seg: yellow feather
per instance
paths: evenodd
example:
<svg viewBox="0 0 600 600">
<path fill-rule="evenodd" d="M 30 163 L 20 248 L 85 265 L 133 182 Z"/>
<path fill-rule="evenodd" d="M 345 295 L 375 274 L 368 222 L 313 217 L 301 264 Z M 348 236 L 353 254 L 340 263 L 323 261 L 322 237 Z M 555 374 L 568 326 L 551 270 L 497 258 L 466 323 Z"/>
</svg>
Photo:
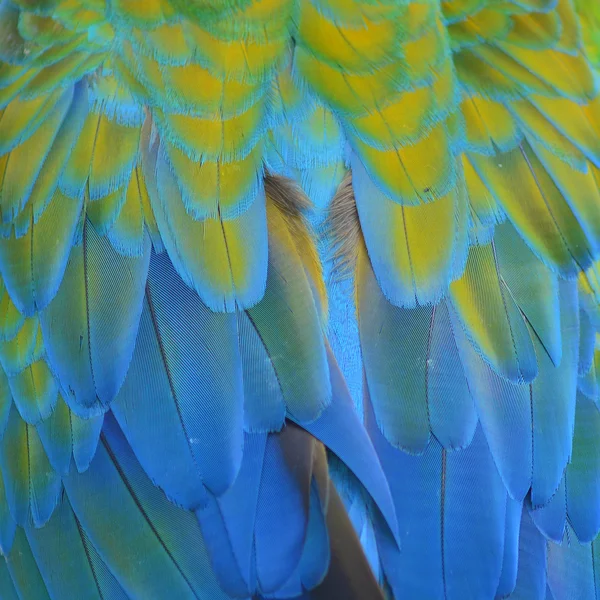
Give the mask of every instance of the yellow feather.
<svg viewBox="0 0 600 600">
<path fill-rule="evenodd" d="M 448 136 L 444 123 L 440 123 L 416 143 L 401 148 L 383 151 L 371 147 L 358 140 L 354 141 L 356 150 L 373 179 L 391 197 L 403 204 L 412 205 L 438 198 L 448 193 L 454 171 Z"/>
<path fill-rule="evenodd" d="M 140 187 L 137 177 L 137 171 L 133 170 L 126 194 L 125 201 L 113 225 L 108 233 L 109 238 L 116 249 L 128 255 L 133 255 L 140 256 L 143 252 L 144 220 Z"/>
<path fill-rule="evenodd" d="M 560 20 L 562 33 L 559 42 L 556 47 L 557 50 L 562 50 L 570 53 L 574 53 L 580 48 L 581 44 L 579 25 L 576 13 L 570 0 L 558 0 L 556 11 Z"/>
<path fill-rule="evenodd" d="M 206 116 L 218 113 L 223 120 L 235 115 L 237 115 L 244 111 L 262 95 L 262 89 L 256 84 L 251 84 L 216 77 L 207 70 L 196 64 L 190 64 L 180 67 L 162 68 L 163 80 L 168 91 L 171 106 L 181 105 L 186 112 L 193 111 L 200 116 Z"/>
<path fill-rule="evenodd" d="M 555 128 L 535 107 L 526 100 L 513 102 L 511 108 L 516 116 L 521 120 L 522 128 L 532 136 L 551 149 L 555 154 L 571 164 L 576 165 L 581 169 L 586 169 L 586 161 L 584 156 L 581 151 L 559 132 Z"/>
<path fill-rule="evenodd" d="M 103 196 L 128 180 L 133 163 L 137 154 L 140 136 L 140 127 L 128 127 L 108 118 L 105 114 L 100 114 L 95 135 L 93 155 L 91 162 L 89 179 L 90 199 Z"/>
<path fill-rule="evenodd" d="M 21 324 L 24 318 L 20 313 L 14 304 L 7 291 L 4 292 L 0 301 L 0 339 L 7 340 L 13 339 L 18 332 Z"/>
<path fill-rule="evenodd" d="M 301 7 L 301 13 L 299 25 L 299 42 L 319 59 L 342 71 L 357 72 L 365 73 L 393 60 L 397 44 L 397 27 L 394 21 L 388 20 L 374 23 L 366 21 L 362 28 L 344 28 L 330 20 L 321 13 L 309 2 L 302 2 Z"/>
<path fill-rule="evenodd" d="M 449 63 L 444 70 L 434 82 L 431 87 L 422 87 L 403 93 L 398 94 L 397 99 L 387 106 L 381 109 L 375 108 L 371 114 L 361 117 L 349 120 L 350 124 L 363 140 L 376 145 L 383 146 L 388 149 L 415 141 L 427 132 L 431 126 L 440 120 L 440 110 L 451 108 L 454 94 L 454 75 Z"/>
<path fill-rule="evenodd" d="M 123 186 L 102 198 L 88 202 L 86 206 L 86 215 L 96 230 L 100 235 L 104 235 L 112 226 L 125 202 L 127 187 Z"/>
<path fill-rule="evenodd" d="M 496 371 L 516 382 L 525 378 L 530 381 L 536 373 L 524 372 L 520 354 L 522 352 L 526 358 L 535 358 L 535 352 L 523 317 L 499 273 L 494 250 L 491 244 L 483 246 L 472 246 L 469 251 L 469 256 L 464 275 L 450 284 L 450 299 L 470 337 Z"/>
<path fill-rule="evenodd" d="M 5 371 L 9 375 L 14 375 L 22 370 L 31 364 L 38 335 L 40 331 L 37 317 L 26 318 L 23 325 L 16 336 L 11 341 L 0 342 L 0 358 Z"/>
<path fill-rule="evenodd" d="M 493 144 L 502 149 L 507 149 L 515 146 L 519 139 L 518 128 L 514 118 L 509 111 L 502 103 L 476 96 L 471 96 L 463 101 L 461 106 L 465 117 L 467 138 L 470 143 L 484 151 L 493 151 Z"/>
<path fill-rule="evenodd" d="M 369 113 L 373 106 L 385 106 L 389 101 L 389 97 L 396 93 L 403 76 L 401 66 L 398 62 L 387 65 L 378 70 L 366 75 L 347 73 L 343 73 L 318 60 L 302 47 L 297 47 L 295 55 L 295 66 L 316 92 L 330 103 L 331 107 L 349 116 L 361 116 Z"/>
<path fill-rule="evenodd" d="M 494 195 L 498 202 L 527 242 L 545 262 L 567 274 L 576 273 L 579 264 L 585 264 L 590 258 L 587 248 L 588 242 L 585 235 L 559 190 L 528 145 L 525 142 L 522 146 L 501 155 L 490 157 L 473 154 L 468 155 L 479 175 Z"/>
<path fill-rule="evenodd" d="M 200 62 L 221 76 L 242 81 L 252 81 L 265 79 L 269 69 L 273 68 L 283 55 L 288 43 L 284 37 L 257 42 L 250 40 L 243 40 L 228 42 L 218 38 L 193 23 L 186 23 L 186 32 L 195 44 Z"/>
<path fill-rule="evenodd" d="M 0 202 L 2 206 L 2 218 L 14 218 L 24 207 L 29 198 L 29 194 L 37 176 L 50 149 L 65 115 L 66 107 L 61 102 L 47 117 L 29 138 L 12 150 L 5 169 L 0 194 Z"/>
<path fill-rule="evenodd" d="M 84 125 L 77 141 L 71 152 L 63 173 L 63 183 L 69 187 L 68 193 L 80 193 L 80 190 L 87 180 L 89 172 L 95 140 L 101 116 L 97 113 L 90 113 L 85 120 Z"/>
<path fill-rule="evenodd" d="M 587 61 L 580 54 L 573 56 L 550 49 L 541 52 L 524 48 L 520 48 L 503 43 L 498 43 L 499 47 L 543 82 L 551 86 L 560 93 L 579 100 L 589 100 L 595 96 L 595 87 L 593 75 Z"/>
<path fill-rule="evenodd" d="M 175 14 L 175 10 L 167 0 L 111 0 L 111 9 L 115 15 L 127 22 L 133 21 L 139 25 L 152 26 L 160 23 L 166 18 L 170 18 Z"/>
<path fill-rule="evenodd" d="M 426 30 L 424 34 L 418 39 L 406 42 L 403 46 L 405 64 L 411 79 L 415 81 L 430 77 L 440 66 L 444 61 L 449 60 L 447 44 L 445 42 L 447 34 L 445 28 L 438 18 L 436 19 L 432 27 Z"/>
<path fill-rule="evenodd" d="M 160 61 L 177 61 L 181 63 L 188 62 L 191 58 L 193 54 L 186 40 L 183 23 L 162 23 L 149 31 L 143 30 L 133 30 L 132 33 L 137 43 L 151 52 L 151 56 Z"/>
<path fill-rule="evenodd" d="M 192 161 L 186 154 L 171 145 L 167 145 L 166 150 L 175 175 L 183 183 L 188 191 L 188 210 L 196 218 L 215 218 L 219 216 L 223 219 L 237 218 L 246 209 L 254 198 L 248 197 L 251 189 L 255 187 L 261 172 L 263 153 L 263 145 L 258 143 L 247 156 L 238 161 L 226 162 L 219 159 L 215 160 Z"/>
<path fill-rule="evenodd" d="M 32 99 L 24 99 L 18 98 L 9 104 L 0 114 L 0 148 L 4 149 L 16 146 L 21 143 L 34 132 L 39 125 L 48 114 L 55 106 L 63 91 L 62 89 L 52 93 L 44 94 Z"/>
<path fill-rule="evenodd" d="M 592 115 L 594 106 L 585 107 L 563 98 L 550 98 L 539 96 L 534 96 L 529 99 L 537 108 L 551 122 L 553 127 L 565 136 L 580 149 L 600 160 L 600 120 L 595 121 Z"/>
<path fill-rule="evenodd" d="M 167 133 L 167 139 L 184 151 L 194 160 L 200 160 L 201 158 L 216 159 L 222 155 L 225 160 L 238 159 L 245 155 L 254 145 L 254 141 L 264 116 L 263 102 L 258 102 L 240 115 L 227 120 L 194 118 L 190 116 L 173 114 L 166 114 L 157 109 L 155 113 L 157 120 L 165 129 Z"/>
<path fill-rule="evenodd" d="M 158 251 L 163 248 L 156 220 L 152 208 L 142 168 L 139 164 L 136 168 L 132 177 L 132 183 L 136 185 L 135 190 L 132 190 L 132 194 L 139 194 L 143 218 L 146 227 L 151 237 L 154 248 Z"/>
<path fill-rule="evenodd" d="M 479 222 L 484 226 L 499 223 L 502 219 L 502 215 L 497 203 L 493 196 L 477 173 L 470 161 L 467 154 L 463 154 L 462 161 L 465 181 L 467 189 L 470 207 Z"/>
<path fill-rule="evenodd" d="M 572 167 L 538 144 L 532 144 L 533 148 L 546 170 L 562 193 L 565 202 L 576 217 L 588 240 L 588 247 L 600 250 L 600 193 L 590 165 L 583 171 L 573 169 Z"/>
</svg>

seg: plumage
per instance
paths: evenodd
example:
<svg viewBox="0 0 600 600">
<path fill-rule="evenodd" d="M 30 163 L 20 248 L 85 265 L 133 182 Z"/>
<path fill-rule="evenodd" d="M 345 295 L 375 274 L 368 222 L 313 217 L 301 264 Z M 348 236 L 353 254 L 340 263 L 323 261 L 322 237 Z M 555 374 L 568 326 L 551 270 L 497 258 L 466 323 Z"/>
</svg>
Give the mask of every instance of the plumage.
<svg viewBox="0 0 600 600">
<path fill-rule="evenodd" d="M 593 599 L 598 593 L 600 333 L 600 12 L 584 0 L 153 0 L 3 0 L 0 9 L 0 598 L 27 600 L 77 598 L 343 599 Z"/>
<path fill-rule="evenodd" d="M 107 240 L 99 235 L 88 220 L 82 224 L 81 239 L 71 252 L 63 280 L 55 298 L 42 313 L 42 329 L 49 361 L 56 373 L 67 402 L 74 411 L 84 417 L 100 411 L 112 401 L 121 385 L 127 371 L 137 333 L 150 257 L 150 240 L 146 236 L 145 253 L 140 257 L 123 257 L 116 253 Z M 121 314 L 121 321 L 106 318 L 110 315 Z"/>
</svg>

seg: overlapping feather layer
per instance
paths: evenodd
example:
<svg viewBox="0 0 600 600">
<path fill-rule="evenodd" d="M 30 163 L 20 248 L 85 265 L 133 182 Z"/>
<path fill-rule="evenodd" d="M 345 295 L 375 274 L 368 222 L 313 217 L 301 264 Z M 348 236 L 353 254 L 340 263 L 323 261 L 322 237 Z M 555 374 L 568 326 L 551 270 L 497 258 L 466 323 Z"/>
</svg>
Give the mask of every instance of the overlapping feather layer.
<svg viewBox="0 0 600 600">
<path fill-rule="evenodd" d="M 0 470 L 0 595 L 4 598 L 296 597 L 323 581 L 334 545 L 328 534 L 332 490 L 323 448 L 306 430 L 337 455 L 330 468 L 372 564 L 396 597 L 435 598 L 591 598 L 596 591 L 594 541 L 600 529 L 600 461 L 596 333 L 600 328 L 600 108 L 592 66 L 598 64 L 595 12 L 569 0 L 343 0 L 112 0 L 5 0 L 0 3 Z M 312 200 L 317 223 L 331 205 L 334 257 L 330 311 L 313 235 L 302 217 L 311 210 L 299 188 Z M 365 429 L 353 409 L 343 376 L 365 413 Z"/>
</svg>

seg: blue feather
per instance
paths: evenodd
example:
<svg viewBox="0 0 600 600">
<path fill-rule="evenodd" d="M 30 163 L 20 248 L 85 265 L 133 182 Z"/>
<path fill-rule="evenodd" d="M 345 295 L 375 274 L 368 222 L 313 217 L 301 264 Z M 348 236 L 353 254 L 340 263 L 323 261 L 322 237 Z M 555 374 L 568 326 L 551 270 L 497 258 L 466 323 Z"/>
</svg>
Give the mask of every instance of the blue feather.
<svg viewBox="0 0 600 600">
<path fill-rule="evenodd" d="M 62 475 L 66 475 L 70 468 L 72 452 L 72 439 L 70 415 L 70 411 L 63 400 L 59 398 L 54 411 L 49 418 L 39 423 L 36 428 L 51 465 L 56 472 Z"/>
<path fill-rule="evenodd" d="M 557 543 L 561 542 L 564 536 L 567 512 L 566 498 L 565 477 L 563 477 L 558 488 L 550 500 L 545 506 L 534 509 L 530 508 L 531 517 L 535 525 L 544 536 Z"/>
<path fill-rule="evenodd" d="M 128 596 L 136 598 L 155 598 L 170 597 L 183 598 L 208 597 L 215 600 L 225 600 L 226 597 L 219 587 L 212 572 L 200 529 L 194 515 L 172 505 L 145 475 L 110 413 L 105 418 L 102 441 L 88 470 L 80 475 L 73 468 L 64 481 L 67 494 L 75 515 L 86 535 Z"/>
<path fill-rule="evenodd" d="M 214 313 L 204 305 L 196 293 L 184 284 L 176 272 L 167 254 L 152 255 L 141 324 L 130 371 L 114 405 L 114 411 L 142 465 L 152 479 L 166 491 L 167 495 L 181 505 L 193 509 L 204 502 L 201 482 L 215 493 L 223 493 L 235 479 L 241 462 L 243 441 L 243 387 L 241 359 L 238 344 L 236 315 L 231 313 Z"/>
<path fill-rule="evenodd" d="M 242 464 L 238 476 L 232 486 L 219 499 L 209 495 L 205 506 L 196 511 L 211 558 L 212 566 L 224 590 L 228 593 L 237 597 L 250 594 L 257 588 L 254 541 L 254 530 L 260 483 L 263 467 L 267 436 L 263 434 L 246 434 Z"/>
<path fill-rule="evenodd" d="M 578 372 L 580 376 L 586 375 L 592 367 L 594 361 L 594 357 L 596 334 L 596 330 L 591 321 L 586 311 L 582 309 L 579 312 L 580 327 L 579 350 L 579 361 Z"/>
<path fill-rule="evenodd" d="M 90 223 L 85 222 L 82 243 L 73 248 L 61 286 L 53 301 L 41 314 L 42 329 L 49 362 L 59 380 L 66 402 L 74 412 L 83 417 L 88 417 L 102 412 L 113 399 L 123 382 L 131 359 L 137 333 L 150 257 L 150 239 L 146 235 L 145 256 L 132 258 L 119 255 L 112 247 L 107 239 L 99 237 Z"/>
<path fill-rule="evenodd" d="M 3 558 L 0 562 L 0 596 L 5 600 L 20 600 L 17 594 L 17 592 L 13 584 L 12 579 L 8 570 L 6 561 Z"/>
<path fill-rule="evenodd" d="M 414 309 L 399 308 L 389 303 L 384 296 L 370 267 L 365 266 L 363 275 L 357 283 L 358 322 L 365 373 L 376 418 L 381 431 L 391 444 L 412 453 L 422 452 L 428 444 L 430 435 L 427 401 L 429 338 L 434 309 L 427 306 Z M 406 348 L 411 348 L 411 352 L 406 352 Z"/>
<path fill-rule="evenodd" d="M 496 593 L 496 597 L 507 597 L 514 589 L 516 585 L 519 559 L 519 540 L 522 510 L 523 506 L 521 502 L 518 502 L 508 497 L 506 505 L 504 547 L 504 555 L 502 563 L 502 569 Z"/>
<path fill-rule="evenodd" d="M 71 432 L 73 448 L 73 456 L 76 468 L 80 472 L 85 471 L 88 467 L 95 454 L 99 439 L 104 419 L 103 415 L 94 416 L 87 419 L 83 419 L 71 411 Z"/>
<path fill-rule="evenodd" d="M 477 352 L 467 338 L 455 312 L 452 308 L 450 316 L 459 353 L 464 368 L 471 393 L 474 399 L 481 424 L 499 472 L 511 497 L 518 500 L 523 499 L 531 486 L 532 470 L 532 435 L 530 393 L 529 386 L 524 384 L 513 384 L 496 374 Z"/>
<path fill-rule="evenodd" d="M 295 177 L 301 187 L 316 209 L 321 210 L 327 209 L 346 173 L 344 162 L 341 159 L 331 165 L 298 170 L 295 173 Z"/>
<path fill-rule="evenodd" d="M 55 409 L 50 417 L 36 426 L 39 435 L 51 465 L 60 475 L 65 475 L 69 472 L 73 458 L 76 467 L 80 472 L 86 470 L 95 453 L 103 421 L 103 415 L 84 420 L 72 413 L 60 396 Z"/>
<path fill-rule="evenodd" d="M 444 531 L 444 566 L 448 598 L 466 598 L 470 596 L 477 598 L 493 597 L 498 582 L 503 559 L 502 549 L 506 532 L 504 506 L 508 500 L 483 434 L 482 428 L 478 427 L 471 445 L 465 450 L 446 452 Z"/>
<path fill-rule="evenodd" d="M 562 356 L 559 366 L 555 367 L 547 354 L 538 342 L 534 338 L 538 359 L 539 374 L 531 385 L 531 394 L 533 437 L 533 469 L 531 502 L 534 507 L 545 505 L 553 495 L 559 485 L 571 453 L 575 414 L 577 383 L 579 326 L 578 317 L 577 286 L 575 282 L 561 281 L 559 285 L 560 293 L 560 315 L 561 335 L 563 343 Z"/>
<path fill-rule="evenodd" d="M 15 536 L 14 542 L 11 551 L 5 558 L 13 583 L 18 595 L 21 600 L 32 598 L 36 600 L 51 600 L 32 553 L 24 531 L 21 527 L 18 527 Z"/>
<path fill-rule="evenodd" d="M 322 497 L 328 491 L 320 492 L 314 479 L 311 485 L 309 520 L 307 534 L 301 559 L 298 569 L 301 585 L 296 588 L 310 590 L 319 584 L 326 575 L 330 562 L 330 546 L 325 514 L 327 508 Z"/>
<path fill-rule="evenodd" d="M 6 499 L 13 519 L 20 524 L 25 523 L 29 514 L 29 472 L 26 425 L 20 417 L 14 405 L 11 409 L 6 430 L 3 437 L 0 452 L 0 462 L 2 469 Z"/>
<path fill-rule="evenodd" d="M 26 424 L 28 471 L 25 475 L 29 480 L 29 498 L 32 521 L 35 527 L 43 527 L 50 518 L 57 504 L 62 487 L 60 476 L 53 469 L 46 454 L 36 429 L 32 426 Z"/>
<path fill-rule="evenodd" d="M 411 456 L 391 446 L 380 433 L 373 420 L 372 410 L 367 409 L 367 426 L 389 481 L 398 517 L 402 542 L 402 553 L 392 552 L 380 545 L 380 551 L 386 576 L 395 594 L 406 598 L 445 597 L 449 599 L 493 597 L 499 580 L 503 558 L 502 553 L 505 530 L 506 493 L 480 427 L 476 431 L 472 443 L 465 450 L 447 451 L 434 439 L 421 456 Z"/>
<path fill-rule="evenodd" d="M 308 527 L 312 473 L 313 448 L 314 440 L 299 428 L 290 425 L 280 434 L 275 434 L 268 437 L 258 498 L 254 540 L 258 586 L 262 593 L 270 594 L 281 588 L 295 571 L 302 557 Z"/>
<path fill-rule="evenodd" d="M 49 593 L 52 598 L 85 598 L 91 600 L 101 600 L 103 595 L 97 584 L 93 567 L 90 563 L 82 537 L 82 532 L 67 499 L 63 497 L 62 501 L 57 508 L 49 522 L 43 528 L 26 527 L 25 532 L 33 555 Z"/>
<path fill-rule="evenodd" d="M 573 441 L 573 453 L 566 472 L 566 485 L 567 511 L 569 522 L 578 538 L 582 542 L 591 542 L 597 535 L 600 530 L 600 445 L 598 441 L 600 437 L 600 413 L 596 405 L 579 393 L 577 400 Z"/>
<path fill-rule="evenodd" d="M 392 546 L 399 544 L 397 519 L 389 486 L 372 443 L 357 415 L 341 372 L 329 349 L 329 362 L 333 392 L 332 403 L 316 420 L 302 426 L 310 433 L 318 439 L 345 464 L 361 483 L 370 495 L 383 518 L 384 528 L 382 535 L 387 538 Z"/>
<path fill-rule="evenodd" d="M 442 302 L 436 306 L 429 334 L 429 349 L 426 366 L 427 380 L 427 402 L 432 433 L 443 447 L 449 449 L 458 449 L 466 447 L 471 443 L 478 421 L 473 400 L 464 372 L 454 337 L 446 304 Z M 414 355 L 412 349 L 408 354 Z"/>
<path fill-rule="evenodd" d="M 528 510 L 524 508 L 522 514 L 519 539 L 518 571 L 515 589 L 510 596 L 510 600 L 546 600 L 546 541 L 542 535 L 535 526 L 530 517 Z"/>
<path fill-rule="evenodd" d="M 13 541 L 16 529 L 16 525 L 9 508 L 5 491 L 4 476 L 0 470 L 0 552 L 5 556 L 8 554 L 12 546 Z"/>
<path fill-rule="evenodd" d="M 55 507 L 62 486 L 59 475 L 52 469 L 35 428 L 23 422 L 15 408 L 12 408 L 8 425 L 0 447 L 0 461 L 8 505 L 12 516 L 19 525 L 25 524 L 31 516 L 35 525 L 39 527 L 46 523 Z"/>
<path fill-rule="evenodd" d="M 238 312 L 237 317 L 239 336 L 239 345 L 243 370 L 244 400 L 244 429 L 249 432 L 263 432 L 278 431 L 284 425 L 286 410 L 285 399 L 272 361 L 262 339 L 253 322 L 245 312 Z"/>
<path fill-rule="evenodd" d="M 13 403 L 12 401 L 12 397 L 9 385 L 8 380 L 2 369 L 0 369 L 0 440 L 4 433 L 8 420 L 11 407 Z"/>
<path fill-rule="evenodd" d="M 600 587 L 598 571 L 598 561 L 600 546 L 598 539 L 592 543 L 583 544 L 579 542 L 570 527 L 561 544 L 549 544 L 547 558 L 547 581 L 553 600 L 596 600 Z"/>
<path fill-rule="evenodd" d="M 130 600 L 113 574 L 102 559 L 93 545 L 85 531 L 78 524 L 79 529 L 86 554 L 94 573 L 96 583 L 104 599 L 117 600 Z"/>
</svg>

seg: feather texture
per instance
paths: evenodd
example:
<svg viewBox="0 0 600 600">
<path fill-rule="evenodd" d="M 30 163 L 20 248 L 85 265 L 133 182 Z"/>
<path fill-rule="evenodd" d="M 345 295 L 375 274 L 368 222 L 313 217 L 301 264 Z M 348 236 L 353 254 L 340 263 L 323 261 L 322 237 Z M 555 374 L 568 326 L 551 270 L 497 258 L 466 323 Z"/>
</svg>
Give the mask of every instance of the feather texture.
<svg viewBox="0 0 600 600">
<path fill-rule="evenodd" d="M 577 0 L 226 0 L 216 3 L 205 0 L 16 0 L 0 2 L 0 550 L 1 598 L 347 598 L 593 598 L 597 595 L 598 451 L 600 348 L 600 105 L 598 99 L 598 10 Z"/>
</svg>

